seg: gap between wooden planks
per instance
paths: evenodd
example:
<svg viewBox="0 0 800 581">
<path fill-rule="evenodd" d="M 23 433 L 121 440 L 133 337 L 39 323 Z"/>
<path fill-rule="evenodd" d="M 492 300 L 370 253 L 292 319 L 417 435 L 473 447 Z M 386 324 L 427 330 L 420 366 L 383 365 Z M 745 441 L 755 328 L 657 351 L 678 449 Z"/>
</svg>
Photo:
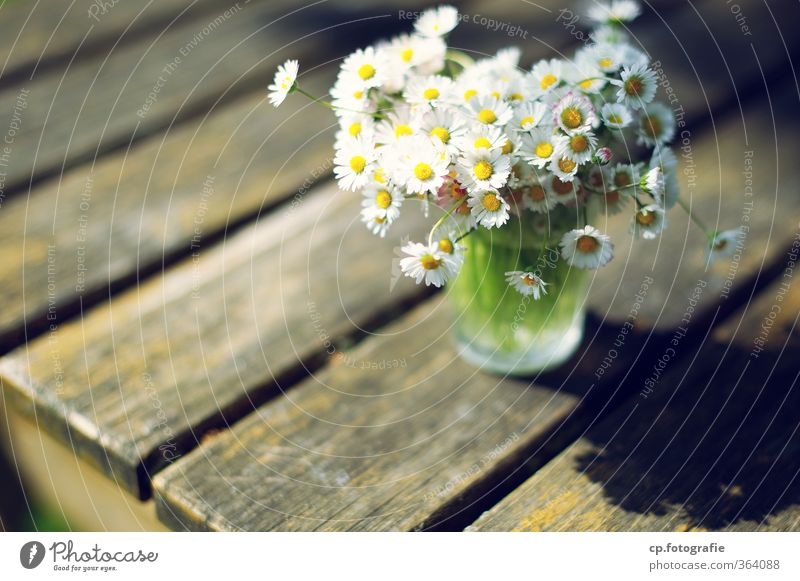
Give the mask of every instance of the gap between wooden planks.
<svg viewBox="0 0 800 581">
<path fill-rule="evenodd" d="M 548 386 L 540 378 L 525 391 L 569 396 L 568 405 L 552 415 L 532 406 L 519 416 L 519 425 L 489 438 L 489 443 L 513 439 L 496 463 L 482 460 L 491 453 L 480 447 L 461 456 L 463 443 L 479 439 L 485 427 L 518 404 L 520 382 L 508 380 L 489 385 L 484 375 L 470 375 L 471 368 L 457 361 L 447 342 L 447 320 L 437 301 L 415 311 L 409 319 L 400 319 L 344 357 L 345 364 L 328 368 L 198 448 L 155 478 L 157 504 L 161 518 L 173 528 L 270 530 L 341 529 L 389 530 L 438 526 L 482 505 L 482 496 L 526 462 L 533 464 L 548 442 L 542 440 L 562 429 L 575 436 L 595 419 L 573 413 L 592 387 L 568 382 Z M 626 368 L 645 351 L 647 355 L 638 370 L 654 364 L 672 339 L 669 333 L 652 334 L 641 320 L 659 321 L 662 316 L 683 318 L 691 306 L 691 321 L 684 324 L 698 337 L 710 328 L 691 328 L 700 324 L 714 325 L 719 321 L 712 314 L 723 299 L 724 280 L 718 270 L 704 270 L 703 245 L 697 244 L 676 261 L 673 253 L 654 254 L 655 268 L 637 256 L 629 257 L 628 275 L 636 280 L 650 276 L 652 291 L 658 287 L 661 267 L 679 275 L 667 304 L 653 291 L 638 307 L 634 322 L 639 331 L 628 338 L 627 350 L 605 377 L 606 383 L 592 393 L 593 403 L 627 380 L 626 394 L 643 379 Z M 789 197 L 771 198 L 769 194 L 792 186 L 799 178 L 796 167 L 777 174 L 774 170 L 797 154 L 790 144 L 777 160 L 762 157 L 792 133 L 789 127 L 774 135 L 756 132 L 745 142 L 735 116 L 715 135 L 708 133 L 696 145 L 701 166 L 714 167 L 716 137 L 722 159 L 733 161 L 745 145 L 761 153 L 756 187 L 762 194 L 750 215 L 752 249 L 739 262 L 738 284 L 750 282 L 746 274 L 758 272 L 761 264 L 778 262 L 796 224 L 797 201 Z M 394 359 L 406 354 L 413 367 L 370 374 L 345 362 L 378 361 L 381 357 Z M 585 363 L 578 358 L 550 380 L 576 371 L 587 379 L 594 370 L 587 364 L 610 350 L 608 344 L 586 346 L 594 355 Z M 701 207 L 714 208 L 719 195 L 713 171 L 700 178 L 705 195 L 695 200 Z M 496 398 L 498 408 L 489 407 L 457 424 L 444 410 L 471 409 L 484 397 Z M 748 126 L 769 126 L 770 106 L 753 106 L 746 113 Z M 726 192 L 745 192 L 741 174 L 725 169 L 721 185 Z M 665 233 L 660 244 L 669 247 L 680 246 L 684 233 L 679 219 L 675 229 Z M 614 299 L 595 287 L 590 290 L 591 304 L 598 310 Z M 693 344 L 687 340 L 672 361 L 689 359 Z M 726 205 L 726 218 L 739 219 L 743 206 Z M 419 420 L 418 407 L 426 404 L 437 410 Z M 771 228 L 784 234 L 770 244 L 767 240 Z M 699 275 L 703 279 L 699 297 L 694 297 Z M 446 491 L 431 498 L 430 489 Z M 633 302 L 631 295 L 626 295 L 629 310 Z M 318 472 L 329 476 L 319 483 Z M 426 435 L 430 440 L 416 447 Z M 481 469 L 469 468 L 477 461 Z"/>
</svg>

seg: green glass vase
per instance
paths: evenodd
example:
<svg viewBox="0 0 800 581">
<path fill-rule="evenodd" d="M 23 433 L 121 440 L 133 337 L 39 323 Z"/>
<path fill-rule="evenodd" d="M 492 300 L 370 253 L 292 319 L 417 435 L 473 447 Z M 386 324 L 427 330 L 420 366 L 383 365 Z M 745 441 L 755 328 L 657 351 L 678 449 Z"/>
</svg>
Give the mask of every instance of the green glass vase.
<svg viewBox="0 0 800 581">
<path fill-rule="evenodd" d="M 587 271 L 572 267 L 560 257 L 558 243 L 565 232 L 577 226 L 576 209 L 559 206 L 546 215 L 523 212 L 521 217 L 514 216 L 500 229 L 478 228 L 461 241 L 466 248 L 464 263 L 457 277 L 449 284 L 448 297 L 454 317 L 453 329 L 459 354 L 463 359 L 485 371 L 499 374 L 528 375 L 556 367 L 566 361 L 578 348 L 583 336 L 587 290 L 589 277 Z M 534 271 L 547 284 L 546 291 L 538 300 L 520 293 L 507 283 L 506 273 L 511 271 Z"/>
</svg>

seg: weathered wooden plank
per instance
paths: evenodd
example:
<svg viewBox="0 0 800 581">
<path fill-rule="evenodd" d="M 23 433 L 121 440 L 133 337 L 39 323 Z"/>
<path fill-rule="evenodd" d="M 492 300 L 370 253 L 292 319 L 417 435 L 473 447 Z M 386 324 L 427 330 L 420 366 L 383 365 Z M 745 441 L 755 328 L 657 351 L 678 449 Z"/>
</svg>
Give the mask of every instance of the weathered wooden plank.
<svg viewBox="0 0 800 581">
<path fill-rule="evenodd" d="M 343 338 L 408 301 L 421 292 L 409 279 L 398 280 L 391 293 L 393 242 L 378 243 L 357 219 L 361 196 L 339 191 L 333 183 L 299 197 L 273 214 L 210 249 L 201 248 L 189 261 L 98 308 L 13 352 L 0 362 L 0 374 L 16 408 L 29 416 L 37 415 L 40 426 L 51 431 L 129 490 L 146 497 L 148 473 L 172 461 L 209 427 L 239 417 L 265 396 L 304 371 L 301 365 L 315 367 L 325 350 L 340 349 Z M 420 236 L 418 214 L 411 209 L 397 226 Z"/>
<path fill-rule="evenodd" d="M 267 86 L 277 64 L 291 56 L 300 57 L 308 69 L 330 59 L 343 58 L 354 46 L 389 34 L 399 24 L 388 7 L 374 6 L 361 13 L 339 9 L 326 2 L 297 3 L 286 0 L 263 2 L 239 2 L 231 0 L 218 6 L 215 11 L 179 25 L 166 27 L 152 40 L 108 49 L 94 58 L 70 64 L 16 88 L 0 93 L 1 127 L 7 127 L 16 116 L 22 117 L 11 146 L 10 163 L 6 163 L 5 190 L 10 194 L 46 177 L 59 177 L 65 168 L 81 162 L 92 162 L 99 154 L 126 147 L 133 141 L 162 130 L 170 130 L 177 122 L 213 111 L 221 102 Z M 14 112 L 22 94 L 24 109 Z"/>
<path fill-rule="evenodd" d="M 715 333 L 688 364 L 670 367 L 650 395 L 636 398 L 595 427 L 475 523 L 469 530 L 585 531 L 788 530 L 800 528 L 800 442 L 798 408 L 800 404 L 800 368 L 794 355 L 800 345 L 798 318 L 800 302 L 795 271 L 800 244 L 800 230 L 796 232 L 794 252 L 783 257 L 785 269 L 780 279 Z"/>
<path fill-rule="evenodd" d="M 0 71 L 0 86 L 7 86 L 12 82 L 18 82 L 38 71 L 64 64 L 68 61 L 84 57 L 115 45 L 119 46 L 135 41 L 143 42 L 146 38 L 159 32 L 163 27 L 204 15 L 225 4 L 220 0 L 164 0 L 140 2 L 101 2 L 94 0 L 36 0 L 25 2 L 6 1 L 0 6 L 0 54 L 5 55 Z"/>
<path fill-rule="evenodd" d="M 481 374 L 458 360 L 448 335 L 449 317 L 443 302 L 436 298 L 364 342 L 336 363 L 279 399 L 266 405 L 155 477 L 158 515 L 175 529 L 210 530 L 405 530 L 425 528 L 432 516 L 467 494 L 503 466 L 512 463 L 572 409 L 577 398 L 515 380 L 505 380 Z"/>
</svg>

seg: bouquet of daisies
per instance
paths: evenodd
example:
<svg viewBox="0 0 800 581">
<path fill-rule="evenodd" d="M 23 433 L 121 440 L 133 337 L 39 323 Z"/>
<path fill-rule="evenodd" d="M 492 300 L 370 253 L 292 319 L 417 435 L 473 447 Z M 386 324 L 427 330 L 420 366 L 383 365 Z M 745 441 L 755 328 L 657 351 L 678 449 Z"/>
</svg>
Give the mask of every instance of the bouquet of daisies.
<svg viewBox="0 0 800 581">
<path fill-rule="evenodd" d="M 295 90 L 333 109 L 340 123 L 335 145 L 334 172 L 340 188 L 363 195 L 362 220 L 375 235 L 385 236 L 409 199 L 419 200 L 427 217 L 431 203 L 440 210 L 426 242 L 406 243 L 400 268 L 419 283 L 440 286 L 457 275 L 464 260 L 464 246 L 458 243 L 477 229 L 502 229 L 513 214 L 547 214 L 559 206 L 573 207 L 583 226 L 562 233 L 559 244 L 560 259 L 579 269 L 596 269 L 614 258 L 611 238 L 589 223 L 593 206 L 612 213 L 631 212 L 630 234 L 641 239 L 655 239 L 666 225 L 666 211 L 680 202 L 675 156 L 668 146 L 677 131 L 671 108 L 655 100 L 658 80 L 647 55 L 632 45 L 622 24 L 636 18 L 640 7 L 630 0 L 617 1 L 595 6 L 590 15 L 596 24 L 590 43 L 580 48 L 571 59 L 541 60 L 528 70 L 519 67 L 520 51 L 513 47 L 476 62 L 463 52 L 447 49 L 446 38 L 461 20 L 456 9 L 446 5 L 422 13 L 414 25 L 415 31 L 355 52 L 344 59 L 329 101 L 318 99 L 304 91 L 297 82 L 298 62 L 289 61 L 279 68 L 269 98 L 276 107 Z M 547 284 L 535 271 L 506 272 L 508 283 L 522 293 L 539 299 Z M 707 232 L 710 255 L 720 255 L 734 249 L 738 232 Z"/>
</svg>

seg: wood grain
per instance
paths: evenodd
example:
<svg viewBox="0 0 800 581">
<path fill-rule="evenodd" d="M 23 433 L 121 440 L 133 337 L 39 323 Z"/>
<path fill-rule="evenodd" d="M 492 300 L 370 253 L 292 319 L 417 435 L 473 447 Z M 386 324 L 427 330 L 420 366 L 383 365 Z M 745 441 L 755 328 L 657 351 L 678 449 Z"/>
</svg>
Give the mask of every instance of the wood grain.
<svg viewBox="0 0 800 581">
<path fill-rule="evenodd" d="M 187 21 L 204 15 L 225 4 L 222 0 L 194 0 L 187 2 L 176 0 L 164 0 L 141 2 L 97 2 L 93 0 L 35 0 L 27 2 L 6 1 L 0 8 L 0 54 L 5 55 L 0 74 L 0 86 L 5 87 L 43 71 L 89 55 L 115 44 L 119 46 L 135 41 L 142 42 L 168 24 Z"/>
<path fill-rule="evenodd" d="M 291 56 L 302 60 L 305 71 L 331 60 L 343 58 L 360 42 L 368 42 L 392 32 L 402 24 L 392 17 L 390 6 L 372 6 L 361 12 L 338 8 L 329 2 L 299 3 L 288 0 L 273 0 L 269 2 L 221 2 L 215 11 L 171 27 L 168 22 L 152 39 L 100 51 L 91 58 L 73 62 L 0 94 L 1 127 L 7 127 L 14 116 L 13 110 L 23 89 L 25 102 L 20 129 L 15 134 L 4 190 L 27 190 L 28 184 L 49 177 L 58 178 L 65 169 L 82 162 L 92 163 L 98 155 L 128 147 L 131 142 L 160 131 L 169 131 L 179 122 L 209 113 L 222 103 L 256 90 L 263 91 L 272 79 L 276 66 Z"/>
<path fill-rule="evenodd" d="M 333 348 L 340 349 L 346 336 L 363 332 L 359 327 L 402 306 L 422 291 L 405 277 L 391 288 L 394 242 L 377 240 L 358 220 L 361 197 L 330 184 L 305 194 L 210 249 L 200 248 L 188 262 L 63 326 L 11 353 L 0 362 L 0 375 L 16 407 L 29 417 L 37 417 L 41 428 L 51 431 L 125 487 L 141 496 L 148 495 L 148 473 L 175 459 L 209 428 L 243 415 L 267 394 L 291 384 L 304 365 L 317 366 L 320 355 Z M 396 227 L 419 237 L 422 222 L 412 203 Z"/>
<path fill-rule="evenodd" d="M 517 380 L 495 378 L 478 372 L 458 360 L 448 337 L 449 316 L 442 301 L 434 299 L 345 354 L 342 359 L 272 403 L 265 405 L 155 477 L 157 514 L 174 529 L 205 530 L 409 530 L 425 528 L 433 516 L 463 496 L 474 495 L 482 480 L 490 480 L 495 472 L 518 462 L 546 431 L 562 420 L 578 399 Z M 401 367 L 380 369 L 383 362 L 401 361 Z"/>
<path fill-rule="evenodd" d="M 589 432 L 476 522 L 469 530 L 687 531 L 692 530 L 796 530 L 800 524 L 800 490 L 797 483 L 800 444 L 797 409 L 800 402 L 799 368 L 793 353 L 800 345 L 797 322 L 800 293 L 796 293 L 797 276 L 790 276 L 768 289 L 717 332 L 692 359 L 690 367 L 671 367 L 650 398 L 637 397 Z M 760 353 L 753 351 L 765 321 L 772 326 Z M 793 286 L 791 292 L 780 291 L 783 283 Z"/>
</svg>

